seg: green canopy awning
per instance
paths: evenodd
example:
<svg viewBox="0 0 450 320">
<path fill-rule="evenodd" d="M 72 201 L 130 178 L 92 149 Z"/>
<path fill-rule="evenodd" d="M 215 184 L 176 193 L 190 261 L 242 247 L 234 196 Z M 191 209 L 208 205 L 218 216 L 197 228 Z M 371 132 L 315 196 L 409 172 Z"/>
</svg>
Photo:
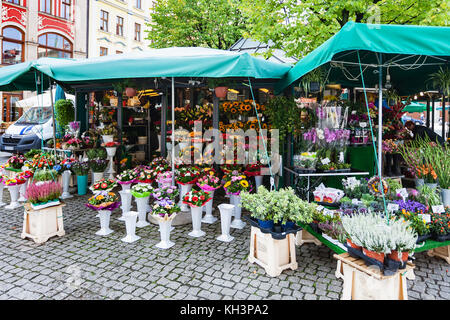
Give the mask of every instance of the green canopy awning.
<svg viewBox="0 0 450 320">
<path fill-rule="evenodd" d="M 427 105 L 422 103 L 416 102 L 411 102 L 409 105 L 405 106 L 405 108 L 401 111 L 406 112 L 412 113 L 417 112 L 422 112 L 426 111 Z M 431 111 L 431 107 L 430 105 L 430 109 Z"/>
<path fill-rule="evenodd" d="M 361 86 L 361 80 L 357 52 L 359 51 L 366 87 L 372 87 L 378 83 L 378 75 L 375 71 L 380 64 L 378 54 L 382 54 L 382 61 L 384 80 L 388 70 L 393 86 L 398 89 L 398 93 L 404 95 L 426 90 L 426 82 L 430 74 L 438 70 L 440 66 L 446 66 L 450 60 L 450 27 L 440 27 L 405 25 L 364 24 L 352 22 L 348 22 L 340 31 L 297 63 L 280 82 L 276 84 L 276 88 L 279 93 L 290 85 L 294 83 L 309 72 L 323 65 L 330 81 L 349 86 Z"/>
</svg>

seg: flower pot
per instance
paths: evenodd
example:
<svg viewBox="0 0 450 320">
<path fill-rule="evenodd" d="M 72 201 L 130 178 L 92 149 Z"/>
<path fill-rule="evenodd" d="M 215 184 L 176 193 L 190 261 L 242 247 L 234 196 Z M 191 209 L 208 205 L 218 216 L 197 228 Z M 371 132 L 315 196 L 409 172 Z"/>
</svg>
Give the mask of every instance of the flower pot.
<svg viewBox="0 0 450 320">
<path fill-rule="evenodd" d="M 101 180 L 104 176 L 104 172 L 92 172 L 92 181 L 91 188 L 97 181 Z"/>
<path fill-rule="evenodd" d="M 21 185 L 10 185 L 12 186 L 7 186 L 9 193 L 10 191 L 10 196 L 11 200 L 10 204 L 5 207 L 5 209 L 9 209 L 10 210 L 15 209 L 19 207 L 21 207 L 21 205 L 18 201 L 19 196 L 19 192 Z"/>
<path fill-rule="evenodd" d="M 368 257 L 378 261 L 381 263 L 384 263 L 385 254 L 383 253 L 379 253 L 372 251 L 369 250 L 365 248 L 362 249 L 364 255 L 366 255 Z"/>
<path fill-rule="evenodd" d="M 66 199 L 74 197 L 70 194 L 69 189 L 70 184 L 71 172 L 70 170 L 65 170 L 62 174 L 62 178 L 63 182 L 62 184 L 63 188 L 63 192 L 61 196 L 61 199 Z"/>
<path fill-rule="evenodd" d="M 78 195 L 85 195 L 87 191 L 88 177 L 89 176 L 86 175 L 82 176 L 77 176 L 77 185 Z"/>
<path fill-rule="evenodd" d="M 424 184 L 433 189 L 436 189 L 438 185 L 437 183 L 426 183 Z"/>
<path fill-rule="evenodd" d="M 131 209 L 131 205 L 132 195 L 130 191 L 131 190 L 123 190 L 119 192 L 121 198 L 121 202 L 122 216 L 118 218 L 118 220 L 123 221 L 125 221 L 125 213 L 129 212 Z"/>
<path fill-rule="evenodd" d="M 226 98 L 227 96 L 228 91 L 228 87 L 227 87 L 221 86 L 223 87 L 217 87 L 214 89 L 216 97 L 221 98 Z"/>
<path fill-rule="evenodd" d="M 409 252 L 401 252 L 400 257 L 399 256 L 399 252 L 394 250 L 388 255 L 388 259 L 389 258 L 395 261 L 402 262 L 406 262 L 408 260 Z"/>
<path fill-rule="evenodd" d="M 110 221 L 111 211 L 107 210 L 100 210 L 98 211 L 99 215 L 101 228 L 100 230 L 96 232 L 96 235 L 105 236 L 110 234 L 114 231 L 109 228 Z"/>
<path fill-rule="evenodd" d="M 450 189 L 442 189 L 441 192 L 442 202 L 444 206 L 445 207 L 450 206 Z"/>
<path fill-rule="evenodd" d="M 106 149 L 108 157 L 112 158 L 114 157 L 116 153 L 117 147 L 107 147 L 104 149 Z"/>
<path fill-rule="evenodd" d="M 126 230 L 127 234 L 124 238 L 120 239 L 124 242 L 129 243 L 135 242 L 141 238 L 135 234 L 137 217 L 138 217 L 138 212 L 132 211 L 128 211 L 123 213 L 123 217 L 126 225 Z"/>
<path fill-rule="evenodd" d="M 208 201 L 204 207 L 206 209 L 206 213 L 202 221 L 204 223 L 212 224 L 217 221 L 217 217 L 216 219 L 212 214 L 212 210 L 214 194 L 214 190 L 210 192 L 211 200 Z"/>
<path fill-rule="evenodd" d="M 19 194 L 20 196 L 18 200 L 20 202 L 25 202 L 28 200 L 25 198 L 25 194 L 27 186 L 27 182 L 26 182 L 22 184 L 21 183 L 19 190 Z"/>
<path fill-rule="evenodd" d="M 355 244 L 349 239 L 347 239 L 347 245 L 357 250 L 361 250 L 362 248 L 362 247 Z"/>
<path fill-rule="evenodd" d="M 189 209 L 188 205 L 182 202 L 182 200 L 186 194 L 190 192 L 192 188 L 192 184 L 185 184 L 183 185 L 179 184 L 181 189 L 180 190 L 180 199 L 179 204 L 178 204 L 181 210 L 181 211 L 185 212 L 189 211 Z"/>
<path fill-rule="evenodd" d="M 230 235 L 231 216 L 232 217 L 234 209 L 234 205 L 228 204 L 220 204 L 218 207 L 220 211 L 221 227 L 222 234 L 216 239 L 223 242 L 229 242 L 233 240 L 235 238 Z"/>
<path fill-rule="evenodd" d="M 114 135 L 102 135 L 102 139 L 104 143 L 113 142 L 114 140 Z"/>
<path fill-rule="evenodd" d="M 413 181 L 415 181 L 415 185 L 417 189 L 418 188 L 423 185 L 424 185 L 425 181 L 424 183 L 424 179 L 420 179 L 418 178 Z"/>
<path fill-rule="evenodd" d="M 159 228 L 161 241 L 156 245 L 157 248 L 164 249 L 168 249 L 175 245 L 175 243 L 171 241 L 170 240 L 170 236 L 172 219 L 163 221 L 162 219 L 158 219 Z"/>
<path fill-rule="evenodd" d="M 258 222 L 260 227 L 265 229 L 269 229 L 271 230 L 273 228 L 274 224 L 273 220 L 262 220 L 258 219 Z"/>
<path fill-rule="evenodd" d="M 205 232 L 201 230 L 202 208 L 203 207 L 191 207 L 191 208 L 192 221 L 193 229 L 188 235 L 195 238 L 204 236 L 206 234 Z"/>
<path fill-rule="evenodd" d="M 132 97 L 136 96 L 136 89 L 134 88 L 129 87 L 125 88 L 125 93 L 127 97 Z"/>
<path fill-rule="evenodd" d="M 255 179 L 256 191 L 258 191 L 259 186 L 261 186 L 262 185 L 263 177 L 262 175 L 259 175 L 254 177 Z"/>
<path fill-rule="evenodd" d="M 148 200 L 149 202 L 149 196 L 142 198 L 135 198 L 135 200 L 137 204 L 137 209 L 139 213 L 139 220 L 136 225 L 138 228 L 142 228 L 150 225 L 146 220 L 146 215 L 148 211 L 149 207 Z"/>
<path fill-rule="evenodd" d="M 274 224 L 273 229 L 274 232 L 277 233 L 281 233 L 282 231 L 282 226 L 280 225 Z"/>
<path fill-rule="evenodd" d="M 241 220 L 241 199 L 240 195 L 231 195 L 231 200 L 233 205 L 235 206 L 234 211 L 234 219 L 232 223 L 231 222 L 231 227 L 234 228 L 238 229 L 242 229 L 245 227 L 246 223 Z"/>
<path fill-rule="evenodd" d="M 2 207 L 6 205 L 7 204 L 3 202 L 3 198 L 4 184 L 2 183 L 0 183 L 0 207 Z"/>
<path fill-rule="evenodd" d="M 284 224 L 283 228 L 285 231 L 287 230 L 290 230 L 295 228 L 295 222 L 289 221 L 287 221 L 285 225 Z"/>
</svg>

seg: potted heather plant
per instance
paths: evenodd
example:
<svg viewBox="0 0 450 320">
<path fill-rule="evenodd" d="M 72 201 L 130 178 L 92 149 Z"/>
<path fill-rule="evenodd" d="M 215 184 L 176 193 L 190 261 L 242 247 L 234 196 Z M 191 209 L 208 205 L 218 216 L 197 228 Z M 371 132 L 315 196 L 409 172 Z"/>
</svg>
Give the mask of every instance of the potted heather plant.
<svg viewBox="0 0 450 320">
<path fill-rule="evenodd" d="M 61 185 L 57 182 L 53 181 L 42 182 L 44 183 L 35 182 L 28 186 L 25 195 L 28 203 L 30 203 L 33 210 L 38 210 L 53 206 L 59 205 L 60 203 L 59 199 L 62 194 L 62 189 Z"/>
<path fill-rule="evenodd" d="M 73 162 L 71 167 L 73 172 L 74 172 L 77 177 L 77 183 L 78 195 L 85 195 L 87 191 L 88 176 L 89 170 L 89 162 L 87 161 L 77 161 Z"/>
<path fill-rule="evenodd" d="M 184 195 L 182 199 L 183 203 L 184 203 L 190 206 L 191 210 L 193 229 L 189 234 L 189 236 L 194 237 L 201 237 L 205 235 L 205 232 L 201 230 L 202 207 L 209 201 L 211 200 L 210 194 L 208 192 L 201 190 L 192 190 Z"/>
<path fill-rule="evenodd" d="M 167 249 L 173 246 L 175 243 L 170 240 L 171 223 L 176 216 L 180 209 L 174 200 L 168 199 L 163 199 L 157 201 L 153 204 L 151 213 L 153 218 L 158 221 L 161 240 L 156 246 L 161 249 Z"/>
</svg>

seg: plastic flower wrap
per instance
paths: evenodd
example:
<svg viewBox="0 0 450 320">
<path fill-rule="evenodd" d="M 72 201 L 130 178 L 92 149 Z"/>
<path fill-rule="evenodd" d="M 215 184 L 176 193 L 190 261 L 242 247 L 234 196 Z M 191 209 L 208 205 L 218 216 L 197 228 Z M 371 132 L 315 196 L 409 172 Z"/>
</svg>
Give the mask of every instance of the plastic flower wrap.
<svg viewBox="0 0 450 320">
<path fill-rule="evenodd" d="M 221 184 L 220 179 L 214 175 L 214 172 L 210 171 L 210 174 L 206 175 L 203 176 L 198 179 L 196 185 L 205 191 L 213 191 L 219 188 L 220 188 Z"/>
<path fill-rule="evenodd" d="M 181 210 L 179 206 L 173 200 L 169 199 L 163 199 L 155 202 L 152 206 L 152 211 L 151 212 L 152 216 L 161 218 L 164 220 L 168 220 L 173 219 L 176 215 Z"/>
<path fill-rule="evenodd" d="M 11 186 L 24 184 L 26 181 L 26 179 L 19 175 L 18 175 L 15 177 L 11 178 L 3 179 L 3 184 L 6 186 Z"/>
<path fill-rule="evenodd" d="M 117 184 L 115 180 L 111 179 L 101 179 L 97 181 L 96 181 L 94 185 L 89 188 L 94 193 L 102 191 L 111 191 L 115 186 L 116 188 Z"/>
<path fill-rule="evenodd" d="M 191 190 L 190 192 L 186 194 L 183 198 L 183 203 L 187 204 L 192 207 L 200 207 L 204 205 L 209 201 L 212 199 L 209 193 L 205 191 L 201 190 Z"/>
<path fill-rule="evenodd" d="M 102 192 L 96 194 L 90 198 L 89 197 L 88 202 L 86 205 L 87 207 L 92 209 L 95 210 L 108 210 L 112 211 L 117 208 L 118 208 L 120 204 L 119 199 L 115 193 L 111 192 L 102 191 Z"/>
<path fill-rule="evenodd" d="M 156 200 L 169 199 L 175 200 L 178 195 L 179 195 L 179 191 L 177 187 L 175 186 L 165 186 L 167 187 L 163 187 L 155 189 L 154 190 L 152 195 Z"/>
<path fill-rule="evenodd" d="M 154 192 L 154 188 L 150 185 L 138 184 L 136 185 L 134 185 L 131 189 L 131 193 L 134 197 L 139 198 L 143 198 L 148 197 Z"/>
<path fill-rule="evenodd" d="M 24 178 L 24 179 L 28 179 L 32 177 L 33 177 L 33 172 L 29 170 L 26 170 L 22 172 L 17 175 L 20 176 Z"/>
<path fill-rule="evenodd" d="M 15 169 L 20 169 L 24 166 L 26 159 L 23 155 L 19 154 L 18 155 L 14 155 L 10 157 L 7 161 L 7 164 L 11 167 Z"/>
<path fill-rule="evenodd" d="M 130 170 L 126 170 L 116 176 L 117 182 L 119 184 L 131 184 L 136 182 L 136 180 L 137 174 L 135 170 L 129 169 Z"/>
<path fill-rule="evenodd" d="M 196 167 L 181 167 L 176 170 L 176 173 L 175 178 L 177 183 L 182 184 L 195 184 L 200 175 L 200 170 Z"/>
</svg>

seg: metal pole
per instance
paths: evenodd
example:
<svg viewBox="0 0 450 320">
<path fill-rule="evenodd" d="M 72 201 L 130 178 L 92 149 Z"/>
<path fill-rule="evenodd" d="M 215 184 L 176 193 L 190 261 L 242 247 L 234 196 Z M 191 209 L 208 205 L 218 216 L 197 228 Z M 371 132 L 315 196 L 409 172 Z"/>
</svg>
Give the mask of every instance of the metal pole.
<svg viewBox="0 0 450 320">
<path fill-rule="evenodd" d="M 380 52 L 379 59 L 379 102 L 378 129 L 378 171 L 380 178 L 382 175 L 382 124 L 382 100 L 383 96 L 382 89 L 383 85 L 382 72 L 382 55 Z"/>
<path fill-rule="evenodd" d="M 172 104 L 171 108 L 172 120 L 172 131 L 171 135 L 172 143 L 172 185 L 175 185 L 175 166 L 174 162 L 175 154 L 174 137 L 175 123 L 175 110 L 174 112 L 175 106 L 175 88 L 174 77 L 172 77 Z"/>
<path fill-rule="evenodd" d="M 54 149 L 55 159 L 57 154 L 56 151 L 56 125 L 55 114 L 53 97 L 52 86 L 52 82 L 53 81 L 49 80 L 50 84 L 50 91 L 52 115 L 53 127 L 53 137 L 54 141 L 53 146 L 54 144 Z M 42 139 L 44 138 L 42 135 Z"/>
<path fill-rule="evenodd" d="M 430 126 L 430 97 L 427 97 L 426 115 L 426 125 L 428 129 Z"/>
<path fill-rule="evenodd" d="M 445 94 L 443 94 L 442 99 L 442 137 L 445 141 L 447 140 L 446 137 L 445 132 L 446 134 L 446 116 L 445 99 Z"/>
<path fill-rule="evenodd" d="M 435 127 L 435 99 L 433 95 L 432 97 L 432 115 L 431 122 L 432 130 L 434 133 Z"/>
</svg>

